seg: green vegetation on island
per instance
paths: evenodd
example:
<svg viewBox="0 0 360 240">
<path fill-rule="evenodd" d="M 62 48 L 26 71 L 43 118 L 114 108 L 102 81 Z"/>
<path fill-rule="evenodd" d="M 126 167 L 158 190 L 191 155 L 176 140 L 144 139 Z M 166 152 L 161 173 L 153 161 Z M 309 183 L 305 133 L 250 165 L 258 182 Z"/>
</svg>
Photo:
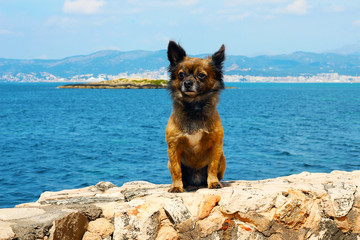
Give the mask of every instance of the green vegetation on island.
<svg viewBox="0 0 360 240">
<path fill-rule="evenodd" d="M 92 83 L 87 83 L 69 84 L 57 87 L 60 88 L 76 88 L 99 89 L 163 89 L 167 87 L 167 80 L 159 79 L 135 79 L 122 78 L 118 79 L 103 81 Z"/>
</svg>

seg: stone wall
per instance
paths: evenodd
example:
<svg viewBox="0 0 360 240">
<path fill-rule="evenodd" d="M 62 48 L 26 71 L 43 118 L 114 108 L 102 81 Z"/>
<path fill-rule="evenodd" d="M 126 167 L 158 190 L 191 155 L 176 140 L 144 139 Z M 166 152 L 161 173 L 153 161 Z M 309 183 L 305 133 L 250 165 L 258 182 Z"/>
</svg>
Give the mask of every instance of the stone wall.
<svg viewBox="0 0 360 240">
<path fill-rule="evenodd" d="M 360 240 L 360 171 L 348 172 L 335 171 L 329 174 L 321 173 L 305 173 L 260 181 L 238 181 L 224 182 L 224 188 L 213 190 L 203 188 L 176 194 L 166 192 L 170 185 L 157 185 L 146 182 L 131 182 L 118 187 L 108 182 L 102 182 L 86 188 L 43 193 L 37 202 L 18 205 L 11 209 L 0 209 L 0 239 L 19 239 L 92 240 L 155 239 L 159 240 L 170 239 L 291 239 L 349 239 Z"/>
</svg>

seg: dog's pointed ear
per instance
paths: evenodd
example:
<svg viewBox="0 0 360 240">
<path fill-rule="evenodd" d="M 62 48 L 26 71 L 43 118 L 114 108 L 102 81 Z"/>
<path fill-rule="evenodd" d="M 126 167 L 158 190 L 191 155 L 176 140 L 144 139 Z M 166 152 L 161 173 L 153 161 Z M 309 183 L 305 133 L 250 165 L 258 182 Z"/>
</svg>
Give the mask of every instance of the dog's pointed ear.
<svg viewBox="0 0 360 240">
<path fill-rule="evenodd" d="M 167 51 L 168 59 L 170 62 L 171 66 L 175 66 L 176 65 L 183 60 L 183 59 L 186 55 L 186 53 L 185 51 L 180 45 L 173 41 L 169 41 L 168 49 Z"/>
<path fill-rule="evenodd" d="M 223 43 L 222 45 L 218 51 L 212 55 L 212 61 L 215 66 L 222 67 L 222 64 L 225 59 L 225 47 Z"/>
</svg>

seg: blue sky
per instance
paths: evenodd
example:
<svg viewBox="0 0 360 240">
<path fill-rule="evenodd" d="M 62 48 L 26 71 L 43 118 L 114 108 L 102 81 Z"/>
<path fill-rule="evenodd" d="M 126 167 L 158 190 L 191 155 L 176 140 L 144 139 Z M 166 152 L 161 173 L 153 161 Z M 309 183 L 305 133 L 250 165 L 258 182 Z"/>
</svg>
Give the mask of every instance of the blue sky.
<svg viewBox="0 0 360 240">
<path fill-rule="evenodd" d="M 140 49 L 147 50 L 155 50 L 166 49 L 169 39 L 179 41 L 189 54 L 211 53 L 215 51 L 224 43 L 227 48 L 227 54 L 248 55 L 290 53 L 296 51 L 304 51 L 321 52 L 339 48 L 352 44 L 360 44 L 360 0 L 196 0 L 56 0 L 0 0 L 0 58 L 13 58 L 30 59 L 34 58 L 55 59 L 76 55 L 89 54 L 98 50 L 113 49 L 124 51 Z"/>
</svg>

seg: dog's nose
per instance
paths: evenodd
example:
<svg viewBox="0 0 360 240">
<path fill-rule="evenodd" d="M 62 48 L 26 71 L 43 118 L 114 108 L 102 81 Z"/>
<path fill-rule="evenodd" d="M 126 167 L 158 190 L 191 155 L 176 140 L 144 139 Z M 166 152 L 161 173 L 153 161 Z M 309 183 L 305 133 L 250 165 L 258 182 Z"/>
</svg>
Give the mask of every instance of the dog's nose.
<svg viewBox="0 0 360 240">
<path fill-rule="evenodd" d="M 185 88 L 189 88 L 193 86 L 193 82 L 190 80 L 186 80 L 184 83 Z"/>
</svg>

